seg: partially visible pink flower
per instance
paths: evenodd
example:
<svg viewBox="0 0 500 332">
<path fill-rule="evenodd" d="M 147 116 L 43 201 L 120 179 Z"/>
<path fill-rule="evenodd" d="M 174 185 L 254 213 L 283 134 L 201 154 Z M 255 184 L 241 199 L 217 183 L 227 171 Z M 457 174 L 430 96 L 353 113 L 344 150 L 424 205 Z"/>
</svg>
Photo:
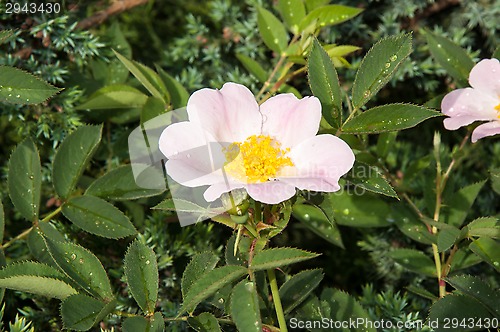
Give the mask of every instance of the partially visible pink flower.
<svg viewBox="0 0 500 332">
<path fill-rule="evenodd" d="M 344 141 L 333 135 L 317 135 L 321 118 L 321 104 L 316 97 L 297 98 L 292 94 L 281 94 L 267 100 L 259 107 L 252 93 L 244 86 L 233 83 L 227 83 L 219 90 L 204 88 L 193 93 L 188 101 L 187 110 L 189 121 L 181 122 L 168 126 L 163 132 L 159 141 L 159 148 L 168 159 L 166 165 L 167 172 L 176 182 L 189 187 L 209 185 L 203 197 L 210 202 L 215 200 L 225 193 L 235 189 L 245 188 L 250 197 L 258 201 L 269 204 L 276 204 L 294 196 L 297 189 L 330 192 L 340 190 L 338 179 L 352 168 L 354 161 L 354 153 Z"/>
<path fill-rule="evenodd" d="M 455 130 L 459 128 L 470 124 L 475 121 L 490 121 L 480 125 L 472 132 L 472 141 L 473 143 L 482 138 L 500 133 L 500 63 L 498 59 L 484 59 L 474 66 L 470 73 L 469 80 L 471 88 L 458 89 L 453 91 L 446 95 L 442 101 L 441 107 L 443 114 L 450 116 L 444 120 L 444 125 L 447 130 Z"/>
</svg>

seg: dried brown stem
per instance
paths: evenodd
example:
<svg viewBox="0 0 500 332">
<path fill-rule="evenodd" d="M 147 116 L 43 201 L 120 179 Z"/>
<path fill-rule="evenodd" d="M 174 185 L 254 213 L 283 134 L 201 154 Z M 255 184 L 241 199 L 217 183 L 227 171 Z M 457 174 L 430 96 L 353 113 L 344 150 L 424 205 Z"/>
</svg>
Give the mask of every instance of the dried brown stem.
<svg viewBox="0 0 500 332">
<path fill-rule="evenodd" d="M 94 26 L 102 24 L 103 22 L 111 16 L 118 14 L 138 6 L 146 4 L 150 0 L 115 0 L 109 7 L 96 13 L 93 15 L 80 21 L 77 26 L 78 29 L 87 29 Z"/>
</svg>

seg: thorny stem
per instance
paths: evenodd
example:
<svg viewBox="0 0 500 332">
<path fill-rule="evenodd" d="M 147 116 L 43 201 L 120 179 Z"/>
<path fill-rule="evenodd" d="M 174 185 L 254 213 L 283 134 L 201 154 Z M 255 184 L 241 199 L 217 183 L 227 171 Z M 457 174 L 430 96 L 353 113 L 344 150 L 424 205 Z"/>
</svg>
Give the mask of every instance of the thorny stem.
<svg viewBox="0 0 500 332">
<path fill-rule="evenodd" d="M 440 217 L 440 212 L 442 204 L 442 194 L 454 166 L 458 164 L 457 160 L 454 156 L 444 174 L 442 172 L 439 157 L 439 151 L 436 154 L 437 171 L 436 180 L 436 205 L 433 219 L 437 222 Z M 443 298 L 446 294 L 446 285 L 443 280 L 449 271 L 449 266 L 451 266 L 451 262 L 457 249 L 454 247 L 448 258 L 444 267 L 442 266 L 445 261 L 445 253 L 442 253 L 442 257 L 439 256 L 438 248 L 436 244 L 432 244 L 433 253 L 438 281 L 439 287 L 439 296 Z M 459 146 L 458 151 L 461 151 L 467 142 L 470 135 L 470 131 L 468 131 Z M 434 225 L 432 228 L 432 233 L 437 234 L 438 230 Z"/>
<path fill-rule="evenodd" d="M 5 249 L 9 247 L 15 242 L 24 238 L 29 235 L 29 234 L 32 230 L 34 226 L 32 226 L 21 233 L 4 244 L 2 246 L 0 243 L 0 249 Z M 62 205 L 42 219 L 40 222 L 47 222 L 56 215 L 62 210 Z M 38 221 L 35 221 L 34 223 L 35 227 L 38 223 Z"/>
<path fill-rule="evenodd" d="M 282 52 L 279 59 L 268 78 L 265 82 L 260 90 L 255 97 L 257 101 L 264 93 L 271 84 L 271 82 L 274 77 L 282 65 L 286 58 L 287 57 L 286 53 Z M 288 45 L 291 45 L 297 41 L 300 36 L 301 35 L 295 34 Z M 287 68 L 287 70 L 281 75 L 284 76 L 288 70 L 291 66 Z"/>
<path fill-rule="evenodd" d="M 286 322 L 284 315 L 278 288 L 275 274 L 274 269 L 268 269 L 267 272 L 271 289 L 273 301 L 274 303 L 280 329 L 281 332 L 288 332 Z"/>
</svg>

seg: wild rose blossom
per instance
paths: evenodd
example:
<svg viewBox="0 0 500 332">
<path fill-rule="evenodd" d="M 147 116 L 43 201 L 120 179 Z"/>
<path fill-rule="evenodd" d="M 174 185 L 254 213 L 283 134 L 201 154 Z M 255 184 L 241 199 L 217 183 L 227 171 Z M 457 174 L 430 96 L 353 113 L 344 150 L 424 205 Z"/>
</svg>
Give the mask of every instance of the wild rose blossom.
<svg viewBox="0 0 500 332">
<path fill-rule="evenodd" d="M 471 139 L 473 143 L 482 138 L 500 133 L 500 63 L 498 59 L 484 59 L 474 66 L 469 75 L 469 82 L 471 87 L 455 90 L 446 95 L 442 101 L 441 107 L 443 114 L 450 116 L 444 120 L 444 125 L 447 130 L 455 130 L 459 128 L 470 124 L 476 121 L 490 121 L 480 125 L 473 131 Z"/>
<path fill-rule="evenodd" d="M 188 120 L 170 125 L 162 133 L 159 140 L 160 151 L 167 157 L 166 168 L 168 174 L 177 182 L 187 187 L 209 186 L 203 197 L 209 202 L 216 200 L 224 193 L 241 188 L 245 189 L 250 197 L 263 203 L 274 204 L 284 201 L 295 195 L 297 189 L 330 192 L 339 190 L 339 178 L 351 169 L 355 159 L 352 150 L 344 141 L 333 135 L 317 135 L 321 118 L 321 105 L 317 97 L 307 97 L 299 99 L 292 94 L 280 94 L 269 99 L 259 106 L 250 90 L 244 86 L 233 83 L 226 83 L 220 90 L 204 88 L 193 93 L 187 103 Z"/>
</svg>

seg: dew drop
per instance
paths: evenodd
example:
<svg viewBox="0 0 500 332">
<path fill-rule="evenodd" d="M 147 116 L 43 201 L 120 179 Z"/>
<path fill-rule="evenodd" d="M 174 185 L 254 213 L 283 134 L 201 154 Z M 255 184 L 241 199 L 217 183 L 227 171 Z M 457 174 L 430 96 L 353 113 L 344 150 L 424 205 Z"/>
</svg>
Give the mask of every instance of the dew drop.
<svg viewBox="0 0 500 332">
<path fill-rule="evenodd" d="M 16 98 L 20 98 L 21 97 L 18 93 L 18 95 L 16 95 Z"/>
<path fill-rule="evenodd" d="M 394 55 L 390 57 L 390 61 L 396 61 L 397 59 L 397 55 Z"/>
<path fill-rule="evenodd" d="M 192 155 L 188 154 L 186 156 L 188 159 L 192 157 L 190 156 Z"/>
<path fill-rule="evenodd" d="M 76 254 L 72 253 L 70 257 L 71 257 L 72 260 L 75 260 L 76 258 Z"/>
<path fill-rule="evenodd" d="M 388 62 L 386 63 L 385 64 L 385 68 L 388 68 L 392 65 Z"/>
<path fill-rule="evenodd" d="M 499 266 L 500 264 L 498 261 L 494 261 L 496 262 L 493 262 L 494 267 L 495 266 Z"/>
<path fill-rule="evenodd" d="M 150 260 L 148 260 L 145 262 L 147 266 L 148 265 L 150 264 Z"/>
<path fill-rule="evenodd" d="M 349 215 L 350 212 L 349 209 L 345 208 L 347 209 L 345 209 L 341 212 L 345 215 Z"/>
<path fill-rule="evenodd" d="M 7 91 L 10 92 L 12 91 L 12 88 L 11 87 L 7 87 Z M 9 96 L 10 96 L 10 95 L 9 94 Z"/>
<path fill-rule="evenodd" d="M 84 262 L 84 261 L 81 257 L 79 260 L 80 265 L 81 264 L 85 263 Z"/>
<path fill-rule="evenodd" d="M 370 95 L 370 91 L 368 90 L 366 90 L 363 95 L 365 97 L 363 98 L 368 98 Z"/>
</svg>

